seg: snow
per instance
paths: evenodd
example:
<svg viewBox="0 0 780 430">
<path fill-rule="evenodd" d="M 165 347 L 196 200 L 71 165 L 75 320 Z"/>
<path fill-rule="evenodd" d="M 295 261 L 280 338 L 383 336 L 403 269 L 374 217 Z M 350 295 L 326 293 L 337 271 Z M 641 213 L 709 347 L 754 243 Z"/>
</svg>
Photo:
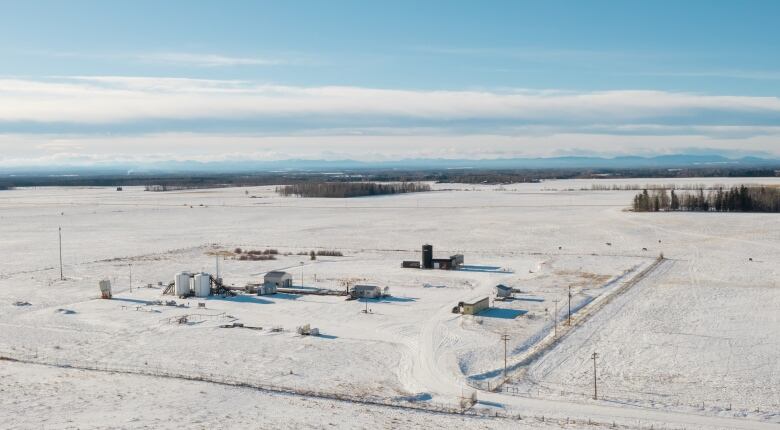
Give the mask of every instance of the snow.
<svg viewBox="0 0 780 430">
<path fill-rule="evenodd" d="M 479 392 L 479 407 L 532 416 L 596 418 L 610 424 L 616 414 L 632 425 L 638 419 L 671 425 L 684 422 L 689 428 L 706 419 L 709 427 L 780 423 L 780 346 L 777 339 L 780 292 L 776 285 L 780 256 L 780 234 L 774 214 L 633 213 L 624 211 L 635 191 L 579 191 L 595 181 L 549 181 L 538 184 L 495 186 L 436 184 L 430 193 L 351 199 L 304 199 L 276 197 L 271 186 L 153 193 L 137 188 L 43 188 L 0 191 L 0 355 L 40 362 L 141 368 L 224 377 L 295 389 L 420 403 L 457 404 L 459 396 L 502 380 L 504 350 L 500 334 L 509 333 L 508 360 L 513 380 L 504 393 Z M 393 297 L 373 301 L 346 301 L 344 297 L 288 294 L 176 300 L 185 307 L 162 306 L 158 280 L 167 285 L 178 271 L 214 271 L 214 250 L 278 248 L 277 261 L 220 261 L 224 281 L 237 286 L 260 281 L 265 271 L 290 270 L 296 284 L 341 290 L 345 278 L 388 288 Z M 432 414 L 324 400 L 286 399 L 265 392 L 235 393 L 239 389 L 136 375 L 96 376 L 86 389 L 113 394 L 117 378 L 132 392 L 142 392 L 147 384 L 164 384 L 198 404 L 196 387 L 219 401 L 203 403 L 203 411 L 212 411 L 235 395 L 243 400 L 228 407 L 237 428 L 257 417 L 253 402 L 275 402 L 282 412 L 307 403 L 313 410 L 338 408 L 336 426 L 362 427 L 371 416 L 390 428 L 396 419 L 410 420 L 402 426 L 424 426 Z M 583 313 L 652 264 L 662 251 L 669 261 L 585 320 L 527 368 L 521 364 L 539 340 L 551 336 L 555 299 L 559 299 L 557 321 L 566 320 L 568 286 L 572 286 L 572 309 Z M 54 380 L 93 373 L 66 369 L 0 362 L 5 377 L 0 389 L 16 394 L 27 383 L 53 390 Z M 418 259 L 422 243 L 433 243 L 436 256 L 463 253 L 470 270 L 449 271 L 401 269 L 401 260 Z M 524 291 L 513 301 L 492 301 L 493 310 L 476 316 L 460 316 L 450 311 L 459 302 L 490 296 L 499 282 Z M 269 423 L 320 427 L 316 412 L 292 418 L 280 411 Z M 601 401 L 589 401 L 593 350 L 599 352 Z M 40 416 L 13 413 L 7 426 L 41 426 Z M 314 261 L 296 253 L 327 248 L 344 252 L 344 257 L 319 257 Z M 97 425 L 86 401 L 73 420 L 81 427 Z M 59 280 L 57 227 L 62 226 L 65 281 Z M 171 408 L 162 409 L 195 427 L 212 424 Z M 114 300 L 99 300 L 98 280 L 112 280 Z M 151 418 L 133 416 L 119 427 L 158 426 Z M 294 329 L 306 323 L 321 330 L 322 337 L 299 336 Z M 59 420 L 50 397 L 35 400 L 51 419 Z M 431 425 L 448 427 L 463 419 L 437 415 Z M 599 184 L 670 183 L 652 180 L 599 180 Z M 740 183 L 734 179 L 693 179 L 674 183 Z M 234 321 L 264 329 L 218 327 Z M 748 182 L 780 184 L 779 178 L 752 178 Z M 145 405 L 139 394 L 123 410 Z M 494 418 L 485 424 L 492 428 L 507 424 Z M 188 324 L 174 322 L 188 314 Z M 132 265 L 133 291 L 128 289 Z M 30 375 L 51 371 L 51 377 Z"/>
</svg>

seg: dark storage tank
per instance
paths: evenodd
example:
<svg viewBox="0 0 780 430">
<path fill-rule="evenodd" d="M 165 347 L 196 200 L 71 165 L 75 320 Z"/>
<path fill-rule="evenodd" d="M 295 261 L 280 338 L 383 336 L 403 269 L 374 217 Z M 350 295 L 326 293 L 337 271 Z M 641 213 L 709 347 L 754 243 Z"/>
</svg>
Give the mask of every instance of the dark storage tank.
<svg viewBox="0 0 780 430">
<path fill-rule="evenodd" d="M 423 268 L 428 269 L 433 269 L 433 246 L 427 244 L 422 246 L 422 264 Z"/>
</svg>

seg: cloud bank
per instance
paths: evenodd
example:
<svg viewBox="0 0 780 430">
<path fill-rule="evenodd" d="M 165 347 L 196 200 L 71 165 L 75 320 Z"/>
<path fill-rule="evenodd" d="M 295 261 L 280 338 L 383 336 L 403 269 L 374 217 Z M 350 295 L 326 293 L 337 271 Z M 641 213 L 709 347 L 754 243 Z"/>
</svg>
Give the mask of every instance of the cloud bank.
<svg viewBox="0 0 780 430">
<path fill-rule="evenodd" d="M 555 155 L 576 153 L 623 154 L 656 154 L 695 148 L 733 150 L 736 146 L 748 153 L 780 154 L 780 98 L 772 97 L 712 95 L 681 92 L 630 90 L 579 92 L 556 90 L 467 90 L 437 91 L 336 86 L 298 87 L 234 80 L 107 76 L 78 76 L 41 79 L 1 78 L 0 86 L 0 160 L 7 163 L 44 162 L 55 159 L 97 159 L 130 157 L 208 159 L 230 157 L 268 159 L 289 157 L 373 159 L 427 157 L 503 157 Z M 215 64 L 236 59 L 214 57 Z"/>
</svg>

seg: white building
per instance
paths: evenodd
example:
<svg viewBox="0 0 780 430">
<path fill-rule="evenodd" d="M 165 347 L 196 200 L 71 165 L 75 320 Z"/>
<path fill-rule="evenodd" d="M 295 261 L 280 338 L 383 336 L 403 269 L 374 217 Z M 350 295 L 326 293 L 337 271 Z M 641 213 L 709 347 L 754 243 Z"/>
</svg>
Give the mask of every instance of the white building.
<svg viewBox="0 0 780 430">
<path fill-rule="evenodd" d="M 261 290 L 268 291 L 273 291 L 264 293 L 266 294 L 274 294 L 278 288 L 292 288 L 292 275 L 283 271 L 270 271 L 264 277 L 264 282 L 262 287 L 258 287 L 258 293 L 259 295 Z"/>
</svg>

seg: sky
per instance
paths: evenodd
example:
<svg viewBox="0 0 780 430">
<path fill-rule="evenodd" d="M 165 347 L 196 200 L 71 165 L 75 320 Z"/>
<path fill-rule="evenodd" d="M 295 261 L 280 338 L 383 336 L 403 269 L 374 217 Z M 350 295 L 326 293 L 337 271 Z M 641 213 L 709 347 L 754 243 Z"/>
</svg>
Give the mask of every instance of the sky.
<svg viewBox="0 0 780 430">
<path fill-rule="evenodd" d="M 392 160 L 415 158 L 513 158 L 517 157 L 654 155 L 685 153 L 780 157 L 780 5 L 780 1 L 648 1 L 455 1 L 163 1 L 0 1 L 0 165 L 87 165 L 120 162 L 317 159 Z"/>
</svg>

